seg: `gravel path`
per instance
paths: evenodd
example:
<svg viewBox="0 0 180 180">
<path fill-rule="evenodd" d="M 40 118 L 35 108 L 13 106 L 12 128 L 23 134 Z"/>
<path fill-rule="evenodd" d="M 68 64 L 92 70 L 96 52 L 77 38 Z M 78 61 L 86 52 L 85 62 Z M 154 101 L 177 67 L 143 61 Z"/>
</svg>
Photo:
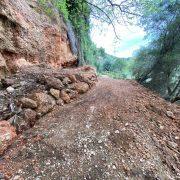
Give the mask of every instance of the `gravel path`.
<svg viewBox="0 0 180 180">
<path fill-rule="evenodd" d="M 179 118 L 180 106 L 174 105 L 167 102 L 162 99 L 156 94 L 146 89 L 134 81 L 122 80 L 115 80 L 103 77 L 99 79 L 97 85 L 86 94 L 82 96 L 76 101 L 63 107 L 56 107 L 54 111 L 39 120 L 36 126 L 20 135 L 19 137 L 0 160 L 0 167 L 1 175 L 7 178 L 18 179 L 78 179 L 108 179 L 112 180 L 117 179 L 176 179 L 180 178 L 179 156 L 180 152 L 179 146 L 180 142 Z M 168 112 L 172 112 L 175 117 L 170 117 Z"/>
</svg>

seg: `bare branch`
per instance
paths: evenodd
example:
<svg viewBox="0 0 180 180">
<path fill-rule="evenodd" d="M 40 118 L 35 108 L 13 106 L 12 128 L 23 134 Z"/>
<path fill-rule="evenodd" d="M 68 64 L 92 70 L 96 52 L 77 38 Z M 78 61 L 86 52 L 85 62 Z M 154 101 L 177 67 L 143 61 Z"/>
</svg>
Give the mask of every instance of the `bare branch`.
<svg viewBox="0 0 180 180">
<path fill-rule="evenodd" d="M 117 34 L 114 23 L 113 22 L 113 21 L 107 13 L 99 7 L 94 4 L 90 3 L 91 2 L 86 1 L 88 4 L 94 7 L 103 13 L 109 20 L 111 25 L 112 25 L 114 33 L 115 33 L 116 38 L 120 40 L 119 36 Z"/>
<path fill-rule="evenodd" d="M 122 3 L 120 4 L 113 3 L 111 0 L 107 0 L 110 4 L 112 7 L 116 7 L 119 8 L 120 12 L 128 14 L 135 16 L 141 16 L 141 15 L 133 12 L 127 11 L 121 8 L 123 7 L 121 7 Z M 124 2 L 126 2 L 125 0 Z"/>
</svg>

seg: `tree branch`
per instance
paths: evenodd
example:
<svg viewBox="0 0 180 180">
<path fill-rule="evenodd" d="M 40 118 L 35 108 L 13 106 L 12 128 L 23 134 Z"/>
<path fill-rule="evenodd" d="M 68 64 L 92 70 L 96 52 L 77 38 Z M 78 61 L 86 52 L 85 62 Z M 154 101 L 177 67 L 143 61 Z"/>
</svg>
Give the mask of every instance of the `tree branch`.
<svg viewBox="0 0 180 180">
<path fill-rule="evenodd" d="M 117 34 L 114 23 L 113 22 L 113 21 L 108 14 L 99 7 L 87 1 L 86 1 L 88 4 L 94 7 L 103 13 L 109 20 L 111 25 L 112 25 L 114 33 L 115 33 L 116 38 L 120 40 L 119 36 Z"/>
<path fill-rule="evenodd" d="M 127 11 L 122 9 L 121 5 L 123 5 L 121 4 L 127 1 L 124 1 L 120 4 L 112 3 L 112 1 L 111 0 L 107 0 L 110 4 L 112 7 L 116 7 L 119 8 L 120 12 L 128 14 L 135 16 L 140 16 L 141 18 L 141 15 L 136 13 Z"/>
</svg>

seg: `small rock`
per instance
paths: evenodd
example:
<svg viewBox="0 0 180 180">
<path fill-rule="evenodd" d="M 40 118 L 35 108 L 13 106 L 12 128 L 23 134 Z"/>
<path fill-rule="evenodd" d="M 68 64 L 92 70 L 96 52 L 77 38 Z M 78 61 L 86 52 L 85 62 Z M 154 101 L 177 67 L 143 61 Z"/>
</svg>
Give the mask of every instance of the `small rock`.
<svg viewBox="0 0 180 180">
<path fill-rule="evenodd" d="M 69 78 L 73 84 L 74 83 L 78 81 L 77 80 L 75 76 L 76 75 L 69 75 Z"/>
<path fill-rule="evenodd" d="M 65 85 L 67 85 L 71 83 L 72 81 L 67 77 L 64 78 L 62 83 Z"/>
<path fill-rule="evenodd" d="M 69 103 L 70 102 L 70 98 L 68 94 L 69 93 L 66 93 L 63 89 L 60 94 L 61 99 L 66 103 Z"/>
<path fill-rule="evenodd" d="M 56 102 L 57 105 L 62 106 L 64 105 L 64 102 L 60 97 Z"/>
<path fill-rule="evenodd" d="M 11 86 L 16 89 L 21 87 L 20 83 L 16 83 Z"/>
<path fill-rule="evenodd" d="M 9 93 L 12 93 L 16 90 L 12 87 L 10 86 L 5 90 Z"/>
<path fill-rule="evenodd" d="M 130 123 L 126 123 L 125 126 L 127 127 L 129 124 Z"/>
<path fill-rule="evenodd" d="M 24 112 L 24 119 L 28 121 L 28 122 L 31 127 L 35 124 L 36 120 L 37 114 L 34 110 L 30 109 L 25 109 Z"/>
<path fill-rule="evenodd" d="M 56 99 L 58 100 L 60 96 L 60 91 L 56 89 L 51 88 L 50 91 L 51 95 Z"/>
<path fill-rule="evenodd" d="M 14 83 L 15 85 L 15 80 L 14 79 L 6 78 L 4 79 L 2 79 L 1 82 L 3 86 L 4 87 L 8 87 L 13 85 Z"/>
<path fill-rule="evenodd" d="M 164 128 L 164 126 L 160 125 L 159 129 L 160 128 L 162 131 Z"/>
<path fill-rule="evenodd" d="M 8 122 L 12 125 L 14 125 L 16 121 L 17 117 L 17 115 L 12 116 L 9 120 L 8 118 Z"/>
<path fill-rule="evenodd" d="M 175 139 L 178 140 L 179 140 L 179 136 L 175 136 Z"/>
<path fill-rule="evenodd" d="M 71 100 L 72 99 L 77 98 L 78 94 L 78 92 L 77 91 L 69 90 L 68 94 Z"/>
<path fill-rule="evenodd" d="M 5 179 L 5 177 L 3 173 L 0 173 L 0 178 L 1 180 Z"/>
<path fill-rule="evenodd" d="M 18 175 L 15 176 L 11 179 L 14 180 L 18 180 L 22 178 Z"/>
<path fill-rule="evenodd" d="M 115 134 L 119 134 L 120 133 L 118 129 L 117 131 L 116 129 Z"/>
<path fill-rule="evenodd" d="M 15 115 L 7 121 L 10 123 L 12 123 L 12 125 L 16 128 L 16 132 L 18 133 L 22 133 L 24 131 L 29 129 L 30 127 L 30 125 L 28 119 L 24 118 L 24 114 L 23 113 L 20 115 Z"/>
<path fill-rule="evenodd" d="M 21 81 L 20 84 L 22 86 L 24 86 L 28 83 L 25 81 Z"/>
<path fill-rule="evenodd" d="M 147 83 L 148 83 L 152 81 L 152 78 L 149 78 L 144 81 Z"/>
<path fill-rule="evenodd" d="M 168 145 L 172 147 L 173 148 L 177 148 L 178 146 L 179 145 L 174 142 L 168 141 Z"/>
<path fill-rule="evenodd" d="M 98 143 L 101 144 L 102 142 L 102 140 L 98 140 Z"/>
<path fill-rule="evenodd" d="M 168 111 L 166 113 L 169 118 L 175 119 L 175 115 L 172 113 L 174 112 Z"/>
<path fill-rule="evenodd" d="M 23 97 L 23 98 L 20 99 L 21 104 L 22 102 L 22 107 L 26 108 L 30 108 L 34 109 L 38 107 L 37 103 L 35 103 L 37 102 L 33 100 L 28 98 Z"/>
<path fill-rule="evenodd" d="M 77 91 L 77 92 L 81 94 L 86 93 L 89 89 L 89 85 L 88 84 L 83 82 L 80 82 L 75 84 L 75 88 Z"/>
<path fill-rule="evenodd" d="M 45 77 L 45 80 L 47 84 L 50 88 L 59 89 L 57 90 L 62 90 L 63 86 L 64 86 L 60 79 L 59 79 L 52 77 Z"/>
<path fill-rule="evenodd" d="M 148 152 L 146 155 L 146 159 L 147 157 L 149 159 L 151 156 Z"/>
<path fill-rule="evenodd" d="M 75 90 L 75 84 L 68 84 L 67 88 L 73 90 Z"/>
</svg>

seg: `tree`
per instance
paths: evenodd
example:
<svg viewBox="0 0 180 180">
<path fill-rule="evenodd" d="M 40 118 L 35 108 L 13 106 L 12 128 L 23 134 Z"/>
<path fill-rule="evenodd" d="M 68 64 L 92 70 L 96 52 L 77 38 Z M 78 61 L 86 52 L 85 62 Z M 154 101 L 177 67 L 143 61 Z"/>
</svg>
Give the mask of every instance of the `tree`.
<svg viewBox="0 0 180 180">
<path fill-rule="evenodd" d="M 135 74 L 138 81 L 159 92 L 164 95 L 168 99 L 173 99 L 179 96 L 180 86 L 179 82 L 180 74 L 180 53 L 178 49 L 180 49 L 180 33 L 179 35 L 180 29 L 180 6 L 179 2 L 174 0 L 170 1 L 162 0 L 155 4 L 154 8 L 150 8 L 149 12 L 145 7 L 144 16 L 140 18 L 140 22 L 148 33 L 151 40 L 149 47 L 147 47 L 146 51 L 141 50 L 136 57 L 136 61 L 139 65 L 139 71 L 136 66 Z M 146 80 L 151 76 L 152 81 L 147 83 L 146 84 Z"/>
</svg>

